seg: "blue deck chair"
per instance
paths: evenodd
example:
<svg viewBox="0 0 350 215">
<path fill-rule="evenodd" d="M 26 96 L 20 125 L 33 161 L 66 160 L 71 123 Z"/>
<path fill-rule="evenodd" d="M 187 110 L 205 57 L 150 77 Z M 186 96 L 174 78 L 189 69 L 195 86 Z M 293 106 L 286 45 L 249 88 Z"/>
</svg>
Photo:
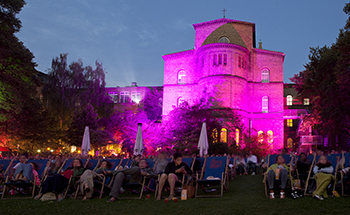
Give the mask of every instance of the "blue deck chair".
<svg viewBox="0 0 350 215">
<path fill-rule="evenodd" d="M 347 174 L 344 174 L 343 171 L 340 171 L 341 175 L 342 192 L 342 196 L 350 196 L 350 194 L 346 193 L 346 189 L 350 189 L 347 187 L 349 187 L 350 179 Z M 350 167 L 350 163 L 349 165 L 350 159 L 350 153 L 344 153 L 344 164 L 342 168 L 345 168 Z"/>
<path fill-rule="evenodd" d="M 146 159 L 147 162 L 149 167 L 153 169 L 155 166 L 155 160 L 153 159 Z"/>
<path fill-rule="evenodd" d="M 267 169 L 272 165 L 276 163 L 276 160 L 279 155 L 280 154 L 271 154 L 273 155 L 268 155 L 267 160 Z M 267 171 L 264 175 L 265 194 L 267 198 L 269 195 L 269 191 L 267 177 L 268 172 Z M 289 164 L 290 163 L 292 158 L 291 157 L 290 155 L 282 155 L 285 161 L 285 164 Z M 293 187 L 291 177 L 292 179 L 291 172 L 290 170 L 288 173 L 289 176 L 288 179 L 290 183 L 290 187 L 292 188 Z M 280 180 L 274 180 L 278 182 L 282 181 L 280 179 L 278 179 Z M 289 184 L 287 180 L 287 185 Z"/>
<path fill-rule="evenodd" d="M 199 163 L 199 165 L 198 169 L 199 169 L 197 173 L 201 174 L 200 175 L 200 178 L 198 179 L 202 179 L 203 177 L 204 171 L 203 171 L 205 166 L 205 162 L 206 158 L 201 157 L 197 157 L 196 159 Z"/>
<path fill-rule="evenodd" d="M 25 182 L 11 182 L 9 179 L 9 173 L 4 184 L 3 191 L 1 199 L 6 199 L 5 196 L 6 193 L 8 188 L 16 190 L 20 192 L 20 189 L 26 189 L 30 188 L 31 190 L 31 196 L 29 197 L 19 197 L 15 199 L 22 198 L 33 198 L 35 193 L 36 187 L 37 185 L 35 184 L 37 177 L 33 178 L 33 181 Z M 38 171 L 37 169 L 38 175 L 39 176 L 41 180 L 41 177 L 45 169 L 48 160 L 28 160 L 28 164 L 31 162 L 35 162 L 38 166 Z M 10 168 L 13 168 L 14 164 L 13 167 L 11 164 Z M 12 198 L 10 199 L 14 199 L 16 198 Z"/>
<path fill-rule="evenodd" d="M 183 157 L 182 162 L 187 164 L 190 168 L 193 172 L 193 160 L 195 159 L 191 158 L 184 158 Z"/>
<path fill-rule="evenodd" d="M 204 177 L 203 179 L 199 179 L 199 175 L 197 173 L 197 181 L 196 185 L 195 198 L 204 197 L 223 197 L 223 194 L 226 182 L 226 177 L 228 166 L 228 161 L 227 157 L 208 157 L 205 162 Z M 220 195 L 198 195 L 198 188 L 199 186 L 204 187 L 204 185 L 220 185 Z"/>
<path fill-rule="evenodd" d="M 11 167 L 13 168 L 14 165 L 18 163 L 18 160 L 17 162 L 13 159 L 9 160 L 0 160 L 0 165 L 3 175 L 4 173 L 5 178 L 10 171 Z"/>
<path fill-rule="evenodd" d="M 98 160 L 94 159 L 93 160 L 89 160 L 85 166 L 85 169 L 88 169 L 92 171 L 96 170 L 98 166 L 101 162 L 100 161 L 102 160 Z"/>
</svg>

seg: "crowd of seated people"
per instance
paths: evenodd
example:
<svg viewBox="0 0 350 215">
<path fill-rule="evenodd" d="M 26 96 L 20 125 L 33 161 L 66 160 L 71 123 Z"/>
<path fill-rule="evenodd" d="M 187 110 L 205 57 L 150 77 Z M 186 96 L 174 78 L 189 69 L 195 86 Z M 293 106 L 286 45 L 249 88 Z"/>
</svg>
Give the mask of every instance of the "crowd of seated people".
<svg viewBox="0 0 350 215">
<path fill-rule="evenodd" d="M 80 155 L 71 156 L 53 155 L 44 157 L 38 155 L 30 157 L 38 160 L 46 158 L 51 160 L 46 165 L 48 176 L 41 182 L 38 173 L 38 165 L 34 162 L 28 163 L 28 156 L 25 154 L 18 156 L 18 163 L 11 170 L 11 181 L 35 181 L 35 185 L 40 185 L 40 193 L 34 197 L 39 200 L 46 193 L 54 193 L 60 202 L 63 198 L 63 192 L 67 188 L 71 175 L 73 183 L 80 181 L 80 192 L 83 196 L 83 200 L 91 199 L 93 195 L 94 185 L 94 179 L 110 176 L 113 176 L 114 180 L 112 184 L 112 188 L 109 194 L 110 198 L 107 202 L 113 202 L 117 200 L 124 184 L 129 183 L 140 183 L 145 176 L 156 179 L 159 175 L 159 191 L 157 197 L 158 200 L 162 199 L 162 193 L 164 186 L 169 185 L 170 189 L 169 200 L 175 196 L 175 183 L 180 180 L 184 174 L 192 174 L 192 170 L 186 163 L 182 162 L 182 155 L 179 153 L 174 153 L 172 162 L 169 162 L 168 155 L 161 151 L 156 158 L 150 157 L 157 160 L 157 165 L 153 168 L 149 167 L 146 159 L 141 156 L 134 156 L 127 168 L 119 169 L 111 169 L 111 164 L 108 159 L 103 159 L 99 167 L 95 170 L 85 169 Z M 305 185 L 312 162 L 308 157 L 306 153 L 300 153 L 296 158 L 294 162 L 286 164 L 283 156 L 277 156 L 276 161 L 273 165 L 267 166 L 267 158 L 263 156 L 257 156 L 251 151 L 246 154 L 232 155 L 234 158 L 234 170 L 238 175 L 249 174 L 254 175 L 260 170 L 265 168 L 266 182 L 270 191 L 269 196 L 271 199 L 275 199 L 274 189 L 276 177 L 281 183 L 280 198 L 284 199 L 287 196 L 285 191 L 288 179 L 293 180 L 297 173 L 299 178 Z M 321 156 L 311 171 L 315 174 L 315 189 L 312 194 L 316 199 L 322 200 L 327 197 L 327 187 L 334 178 L 332 174 L 334 170 L 332 165 L 324 154 L 330 154 L 337 153 L 336 151 L 328 152 L 317 150 L 316 154 Z M 67 169 L 61 170 L 62 165 L 67 158 L 74 158 L 72 165 Z M 198 161 L 196 159 L 193 167 L 194 173 L 197 169 Z M 349 168 L 345 168 L 343 174 L 349 174 Z M 284 150 L 280 154 L 288 154 L 288 151 Z M 289 172 L 291 172 L 292 178 L 290 178 Z"/>
</svg>

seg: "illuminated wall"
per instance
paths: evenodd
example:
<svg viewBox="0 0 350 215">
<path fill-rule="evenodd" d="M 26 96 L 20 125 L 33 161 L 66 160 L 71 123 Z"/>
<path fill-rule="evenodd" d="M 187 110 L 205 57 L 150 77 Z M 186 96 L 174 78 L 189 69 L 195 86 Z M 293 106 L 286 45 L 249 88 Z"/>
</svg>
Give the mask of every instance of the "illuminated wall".
<svg viewBox="0 0 350 215">
<path fill-rule="evenodd" d="M 171 111 L 173 106 L 177 106 L 181 101 L 185 100 L 191 103 L 199 100 L 205 88 L 208 92 L 215 96 L 218 102 L 219 106 L 233 108 L 237 110 L 243 117 L 244 122 L 247 128 L 251 120 L 252 130 L 268 132 L 270 129 L 273 133 L 273 139 L 271 143 L 274 149 L 278 149 L 283 147 L 283 69 L 284 53 L 255 48 L 255 24 L 241 21 L 223 18 L 193 25 L 195 30 L 195 40 L 194 49 L 174 53 L 163 56 L 164 62 L 164 73 L 163 116 L 165 117 Z M 261 77 L 264 70 L 266 75 Z M 263 101 L 263 96 L 265 99 L 265 104 Z M 266 107 L 262 107 L 264 103 Z"/>
</svg>

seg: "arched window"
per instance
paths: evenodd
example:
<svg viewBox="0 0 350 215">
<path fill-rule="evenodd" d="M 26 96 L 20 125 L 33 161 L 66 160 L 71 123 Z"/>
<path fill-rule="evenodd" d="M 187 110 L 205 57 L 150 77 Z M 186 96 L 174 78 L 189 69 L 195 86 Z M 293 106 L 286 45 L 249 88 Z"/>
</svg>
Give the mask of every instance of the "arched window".
<svg viewBox="0 0 350 215">
<path fill-rule="evenodd" d="M 293 139 L 292 138 L 288 138 L 287 141 L 287 148 L 292 148 L 293 146 Z"/>
<path fill-rule="evenodd" d="M 186 72 L 182 70 L 178 72 L 178 84 L 186 84 Z"/>
<path fill-rule="evenodd" d="M 226 65 L 227 65 L 227 54 L 224 54 L 223 57 L 224 57 L 223 60 L 223 64 Z"/>
<path fill-rule="evenodd" d="M 220 134 L 220 142 L 225 143 L 227 143 L 227 129 L 226 128 L 222 128 Z"/>
<path fill-rule="evenodd" d="M 263 98 L 262 96 L 262 112 L 264 113 L 268 113 L 269 109 L 269 101 L 268 96 L 264 96 Z"/>
<path fill-rule="evenodd" d="M 236 127 L 235 134 L 235 138 L 236 144 L 237 146 L 240 142 L 240 130 L 237 128 Z"/>
<path fill-rule="evenodd" d="M 219 54 L 218 57 L 218 63 L 219 65 L 222 64 L 222 54 Z"/>
<path fill-rule="evenodd" d="M 270 78 L 269 75 L 269 70 L 263 70 L 261 73 L 261 82 L 264 83 L 269 83 L 270 80 L 268 79 Z"/>
<path fill-rule="evenodd" d="M 177 107 L 181 106 L 181 104 L 186 100 L 182 97 L 179 97 L 177 100 Z"/>
<path fill-rule="evenodd" d="M 287 106 L 292 106 L 293 104 L 293 99 L 292 95 L 287 95 Z"/>
<path fill-rule="evenodd" d="M 219 43 L 228 43 L 231 41 L 226 37 L 222 37 L 219 39 Z"/>
<path fill-rule="evenodd" d="M 264 139 L 263 133 L 264 132 L 260 130 L 259 132 L 258 130 L 258 142 L 261 143 L 262 143 Z"/>
<path fill-rule="evenodd" d="M 213 65 L 217 65 L 217 55 L 215 55 L 217 54 L 213 55 Z"/>
<path fill-rule="evenodd" d="M 213 143 L 217 143 L 218 141 L 218 132 L 216 128 L 214 129 L 213 130 L 212 135 L 213 139 Z"/>
<path fill-rule="evenodd" d="M 267 140 L 269 144 L 272 144 L 273 142 L 273 137 L 274 139 L 273 134 L 273 133 L 270 129 L 267 133 Z"/>
</svg>

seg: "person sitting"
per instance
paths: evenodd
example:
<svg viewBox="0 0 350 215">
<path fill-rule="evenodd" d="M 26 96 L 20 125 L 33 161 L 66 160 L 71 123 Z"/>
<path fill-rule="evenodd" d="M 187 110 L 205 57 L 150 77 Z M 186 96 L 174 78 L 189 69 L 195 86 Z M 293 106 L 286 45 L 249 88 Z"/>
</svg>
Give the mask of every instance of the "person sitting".
<svg viewBox="0 0 350 215">
<path fill-rule="evenodd" d="M 246 164 L 244 156 L 241 154 L 237 159 L 237 163 L 238 173 L 241 175 L 245 173 L 245 170 Z"/>
<path fill-rule="evenodd" d="M 136 155 L 136 157 L 135 155 L 130 163 L 130 167 L 138 166 L 139 163 L 141 159 L 141 155 Z"/>
<path fill-rule="evenodd" d="M 20 162 L 13 167 L 15 170 L 13 181 L 22 181 L 26 182 L 29 181 L 33 181 L 33 169 L 32 165 L 28 164 L 27 161 L 27 156 L 26 154 L 22 154 L 19 159 Z"/>
<path fill-rule="evenodd" d="M 79 180 L 81 183 L 80 189 L 82 194 L 83 192 L 84 196 L 83 200 L 86 200 L 91 199 L 93 193 L 94 185 L 94 181 L 93 183 L 94 178 L 99 177 L 101 177 L 98 175 L 103 175 L 103 171 L 107 171 L 110 170 L 111 166 L 111 164 L 109 161 L 105 160 L 104 162 L 103 160 L 100 166 L 96 171 L 89 170 L 89 169 L 84 171 Z"/>
<path fill-rule="evenodd" d="M 328 197 L 327 192 L 327 187 L 331 181 L 332 180 L 334 180 L 334 176 L 332 174 L 334 169 L 332 166 L 331 162 L 328 161 L 327 156 L 323 155 L 321 155 L 317 163 L 313 169 L 313 171 L 315 175 L 316 185 L 316 189 L 313 193 L 313 197 L 319 199 L 319 200 L 323 200 Z"/>
<path fill-rule="evenodd" d="M 256 166 L 258 162 L 257 156 L 254 155 L 252 151 L 251 150 L 247 159 L 248 174 L 249 172 L 250 174 L 250 169 L 252 169 L 252 175 L 255 175 L 256 167 Z"/>
<path fill-rule="evenodd" d="M 58 173 L 59 169 L 61 168 L 62 164 L 61 160 L 55 160 L 55 162 L 50 162 L 49 165 L 49 170 L 48 174 L 50 175 L 54 175 L 54 174 Z"/>
<path fill-rule="evenodd" d="M 300 153 L 299 158 L 296 164 L 296 168 L 299 174 L 299 179 L 305 181 L 307 178 L 307 174 L 310 169 L 311 163 L 311 161 L 307 159 L 307 157 L 305 153 Z"/>
<path fill-rule="evenodd" d="M 285 163 L 285 159 L 282 155 L 278 155 L 276 158 L 276 163 L 270 166 L 267 170 L 267 178 L 268 186 L 270 190 L 270 199 L 275 199 L 274 192 L 274 185 L 275 179 L 281 179 L 281 185 L 280 198 L 283 199 L 285 198 L 285 194 L 284 190 L 285 190 L 288 178 L 288 174 L 289 170 L 293 172 L 293 168 L 291 165 L 290 169 Z"/>
<path fill-rule="evenodd" d="M 79 176 L 83 174 L 84 170 L 83 164 L 81 160 L 77 158 L 73 160 L 72 167 L 71 167 L 66 170 L 61 174 L 57 173 L 51 177 L 49 177 L 42 183 L 42 187 L 41 192 L 33 199 L 37 200 L 41 198 L 43 194 L 50 192 L 54 192 L 57 196 L 57 200 L 59 201 L 63 200 L 63 196 L 62 194 L 64 190 L 68 185 L 70 177 L 72 176 L 74 177 Z M 72 179 L 73 183 L 74 183 L 76 179 L 74 178 Z"/>
<path fill-rule="evenodd" d="M 156 167 L 156 172 L 157 174 L 161 174 L 165 172 L 165 169 L 167 165 L 169 162 L 166 158 L 166 153 L 164 152 L 160 152 L 158 155 L 158 159 Z"/>
<path fill-rule="evenodd" d="M 169 197 L 170 201 L 175 195 L 174 192 L 176 180 L 177 182 L 180 177 L 180 180 L 183 176 L 183 174 L 192 174 L 191 170 L 187 164 L 182 162 L 182 155 L 179 153 L 174 153 L 173 158 L 174 156 L 174 161 L 167 164 L 165 171 L 161 176 L 159 183 L 159 191 L 158 195 L 157 200 L 160 200 L 162 195 L 162 191 L 166 181 L 168 181 L 168 182 L 170 186 L 170 193 Z"/>
<path fill-rule="evenodd" d="M 31 162 L 30 165 L 32 165 L 33 173 L 33 178 L 35 181 L 36 186 L 39 186 L 40 184 L 40 180 L 39 175 L 37 171 L 38 170 L 38 166 L 37 163 L 33 162 Z"/>
<path fill-rule="evenodd" d="M 113 185 L 110 194 L 111 198 L 106 202 L 114 202 L 118 200 L 118 197 L 123 183 L 138 183 L 142 180 L 142 176 L 140 167 L 138 166 L 133 166 L 133 167 L 121 169 L 122 170 L 108 171 L 103 171 L 104 174 L 107 175 L 113 174 L 115 176 L 114 179 Z"/>
</svg>

